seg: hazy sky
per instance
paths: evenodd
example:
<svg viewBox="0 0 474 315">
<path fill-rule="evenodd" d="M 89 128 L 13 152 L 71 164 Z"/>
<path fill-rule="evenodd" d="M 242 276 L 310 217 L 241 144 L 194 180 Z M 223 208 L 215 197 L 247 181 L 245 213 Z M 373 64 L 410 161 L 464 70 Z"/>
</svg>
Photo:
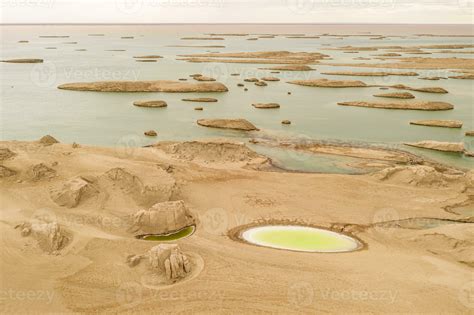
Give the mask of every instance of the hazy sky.
<svg viewBox="0 0 474 315">
<path fill-rule="evenodd" d="M 473 24 L 474 0 L 284 0 L 1 0 L 2 23 L 416 23 L 438 23 Z"/>
</svg>

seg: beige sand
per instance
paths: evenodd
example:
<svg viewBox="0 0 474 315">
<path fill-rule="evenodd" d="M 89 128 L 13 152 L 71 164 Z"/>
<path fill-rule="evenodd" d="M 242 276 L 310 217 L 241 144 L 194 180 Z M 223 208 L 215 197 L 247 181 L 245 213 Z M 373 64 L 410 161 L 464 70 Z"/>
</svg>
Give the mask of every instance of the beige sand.
<svg viewBox="0 0 474 315">
<path fill-rule="evenodd" d="M 473 194 L 472 174 L 445 174 L 436 169 L 417 166 L 391 170 L 382 174 L 358 176 L 255 171 L 241 168 L 254 159 L 242 149 L 205 150 L 199 146 L 171 155 L 157 148 L 103 148 L 83 146 L 75 148 L 67 144 L 54 144 L 46 147 L 39 143 L 2 142 L 0 146 L 16 153 L 3 161 L 4 166 L 16 171 L 16 175 L 1 179 L 2 211 L 1 231 L 2 239 L 1 263 L 2 269 L 2 313 L 50 312 L 75 313 L 225 313 L 344 313 L 350 310 L 360 310 L 366 313 L 470 313 L 469 296 L 473 262 L 472 224 L 453 223 L 430 228 L 423 226 L 424 218 L 460 219 L 465 217 L 443 210 L 451 205 L 450 212 L 466 202 L 474 202 L 468 197 Z M 162 256 L 159 249 L 152 249 L 157 243 L 135 239 L 129 231 L 131 215 L 158 202 L 182 199 L 200 219 L 194 235 L 178 241 L 177 258 L 191 261 L 191 275 L 173 284 L 155 285 L 153 263 Z M 299 253 L 252 246 L 233 241 L 226 234 L 231 228 L 261 220 L 292 220 L 352 233 L 368 245 L 366 250 L 341 254 L 321 254 Z M 67 232 L 68 241 L 53 254 L 44 251 L 34 235 L 22 237 L 16 225 L 37 217 L 54 220 Z M 76 208 L 67 208 L 56 205 L 50 198 L 50 187 L 60 186 L 74 176 L 87 177 L 98 190 L 98 195 L 81 198 Z M 25 170 L 39 162 L 54 170 L 55 176 L 32 181 Z M 403 228 L 400 219 L 409 219 L 411 229 Z M 170 277 L 188 271 L 170 269 Z M 186 152 L 200 155 L 183 160 L 178 155 L 188 156 Z M 142 255 L 150 257 L 134 265 Z M 174 260 L 171 254 L 163 258 Z"/>
</svg>

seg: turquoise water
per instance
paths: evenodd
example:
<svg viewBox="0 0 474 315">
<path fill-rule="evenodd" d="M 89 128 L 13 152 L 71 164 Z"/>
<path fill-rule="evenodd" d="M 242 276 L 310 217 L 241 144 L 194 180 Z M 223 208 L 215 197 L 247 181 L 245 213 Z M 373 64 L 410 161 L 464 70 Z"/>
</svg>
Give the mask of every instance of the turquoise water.
<svg viewBox="0 0 474 315">
<path fill-rule="evenodd" d="M 227 52 L 275 50 L 318 51 L 328 54 L 338 63 L 363 62 L 351 58 L 378 54 L 384 51 L 354 54 L 325 50 L 328 46 L 419 45 L 461 43 L 473 43 L 471 38 L 420 37 L 412 36 L 381 41 L 364 37 L 305 39 L 290 39 L 283 37 L 248 42 L 244 37 L 227 37 L 222 41 L 183 41 L 178 38 L 186 36 L 201 36 L 205 32 L 302 33 L 310 34 L 331 33 L 349 34 L 367 30 L 368 26 L 282 26 L 278 27 L 238 26 L 109 26 L 98 25 L 94 26 L 1 26 L 2 38 L 1 59 L 16 58 L 44 58 L 44 64 L 14 64 L 0 63 L 2 101 L 1 108 L 1 140 L 33 140 L 50 133 L 61 141 L 110 146 L 121 145 L 144 145 L 161 140 L 179 140 L 216 137 L 228 137 L 246 140 L 250 135 L 241 132 L 217 130 L 197 126 L 195 122 L 200 118 L 247 118 L 268 135 L 317 139 L 332 139 L 382 144 L 392 147 L 399 147 L 447 163 L 463 167 L 472 167 L 472 159 L 456 154 L 448 154 L 405 147 L 400 143 L 419 140 L 464 141 L 467 149 L 474 150 L 474 138 L 464 137 L 464 131 L 473 129 L 473 80 L 450 80 L 430 81 L 420 80 L 415 77 L 357 77 L 320 75 L 326 71 L 372 71 L 368 68 L 335 67 L 314 65 L 315 72 L 285 72 L 274 74 L 257 68 L 269 66 L 254 64 L 191 63 L 176 60 L 177 55 L 214 51 Z M 372 95 L 380 92 L 379 88 L 359 88 L 337 89 L 302 87 L 288 84 L 284 81 L 309 78 L 359 79 L 369 84 L 404 84 L 416 87 L 441 86 L 451 93 L 443 95 L 413 92 L 418 100 L 446 101 L 454 104 L 455 110 L 441 112 L 399 111 L 337 106 L 339 101 L 372 100 Z M 70 82 L 112 80 L 176 80 L 194 73 L 202 73 L 216 78 L 229 87 L 229 92 L 216 94 L 212 93 L 107 93 L 67 91 L 55 88 L 60 84 Z M 420 119 L 456 119 L 464 121 L 463 129 L 434 128 L 409 125 L 409 121 Z M 235 86 L 246 77 L 261 77 L 269 75 L 280 77 L 281 82 L 271 82 L 264 88 L 246 84 L 249 92 Z M 372 29 L 373 33 L 411 34 L 423 32 L 418 28 L 405 26 L 399 28 L 382 26 Z M 163 109 L 138 108 L 132 105 L 132 101 L 159 99 L 168 101 L 168 107 Z M 195 104 L 181 101 L 185 97 L 216 97 L 218 103 L 200 104 L 205 111 L 194 111 Z M 279 102 L 282 108 L 275 110 L 257 110 L 250 105 L 256 102 Z M 156 63 L 137 63 L 132 56 L 156 54 L 164 56 Z M 288 166 L 304 164 L 292 154 L 275 152 Z M 413 70 L 424 76 L 446 76 L 455 74 L 444 70 Z M 170 45 L 225 45 L 226 48 L 190 48 L 166 47 Z M 303 169 L 321 170 L 317 160 L 306 159 Z M 471 58 L 470 54 L 432 54 L 421 57 L 456 57 Z M 442 29 L 455 34 L 466 33 L 465 26 Z M 155 128 L 159 136 L 151 139 L 144 136 L 143 131 Z M 39 38 L 40 35 L 69 35 L 69 38 Z M 332 169 L 331 162 L 324 156 L 324 171 Z M 292 125 L 283 127 L 280 123 L 284 119 L 292 120 Z M 334 172 L 347 172 L 334 165 Z M 103 33 L 105 36 L 87 36 L 91 33 Z M 134 36 L 134 39 L 121 39 L 122 36 Z M 27 44 L 18 43 L 19 40 L 30 40 Z M 423 33 L 429 33 L 429 26 L 425 26 Z M 230 76 L 231 73 L 240 73 L 241 77 Z M 122 48 L 126 51 L 105 51 Z M 51 51 L 44 47 L 58 47 Z"/>
</svg>

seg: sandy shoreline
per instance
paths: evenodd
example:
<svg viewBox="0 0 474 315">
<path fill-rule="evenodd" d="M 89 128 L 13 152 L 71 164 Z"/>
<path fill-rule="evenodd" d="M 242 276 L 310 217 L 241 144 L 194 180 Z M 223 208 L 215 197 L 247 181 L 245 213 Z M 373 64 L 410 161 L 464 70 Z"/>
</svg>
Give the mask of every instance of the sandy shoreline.
<svg viewBox="0 0 474 315">
<path fill-rule="evenodd" d="M 104 148 L 79 145 L 8 141 L 0 143 L 0 148 L 8 148 L 13 154 L 2 154 L 2 165 L 15 173 L 2 178 L 0 184 L 2 196 L 2 276 L 11 291 L 34 290 L 50 292 L 51 302 L 32 300 L 21 303 L 14 299 L 7 299 L 2 307 L 5 312 L 44 311 L 69 312 L 144 312 L 158 309 L 162 312 L 187 312 L 208 313 L 218 308 L 222 313 L 251 312 L 296 313 L 335 312 L 363 306 L 366 312 L 435 312 L 460 313 L 468 311 L 458 295 L 472 273 L 472 224 L 458 222 L 429 228 L 419 224 L 416 218 L 466 219 L 465 215 L 455 215 L 451 208 L 470 200 L 473 190 L 472 173 L 448 174 L 426 166 L 403 166 L 387 169 L 372 175 L 346 175 L 269 172 L 246 168 L 249 164 L 265 162 L 260 157 L 239 146 L 226 146 L 217 155 L 215 150 L 206 151 L 206 146 L 180 146 L 164 151 L 159 147 L 139 148 Z M 146 262 L 130 268 L 125 262 L 128 255 L 146 252 L 157 243 L 136 239 L 129 231 L 128 217 L 137 210 L 166 200 L 183 200 L 199 219 L 195 233 L 191 236 L 175 242 L 193 259 L 202 258 L 202 270 L 187 280 L 171 285 L 155 287 L 149 284 Z M 252 246 L 235 241 L 227 236 L 228 230 L 263 220 L 297 220 L 308 225 L 315 225 L 353 234 L 368 245 L 368 250 L 333 255 L 329 254 L 299 253 Z M 32 236 L 22 237 L 15 226 L 21 222 L 33 220 L 37 215 L 57 221 L 70 235 L 69 243 L 54 254 L 44 252 Z M 82 198 L 74 208 L 59 207 L 51 198 L 51 190 L 78 176 L 85 178 L 99 191 L 95 196 Z M 390 293 L 393 299 L 359 300 L 340 297 L 345 291 L 363 294 Z M 295 297 L 300 287 L 310 289 L 310 304 Z M 410 219 L 415 228 L 401 228 L 396 222 L 401 219 Z M 119 177 L 103 177 L 112 169 L 121 169 Z M 32 166 L 43 164 L 42 172 L 31 173 Z M 382 226 L 376 222 L 390 222 Z"/>
</svg>

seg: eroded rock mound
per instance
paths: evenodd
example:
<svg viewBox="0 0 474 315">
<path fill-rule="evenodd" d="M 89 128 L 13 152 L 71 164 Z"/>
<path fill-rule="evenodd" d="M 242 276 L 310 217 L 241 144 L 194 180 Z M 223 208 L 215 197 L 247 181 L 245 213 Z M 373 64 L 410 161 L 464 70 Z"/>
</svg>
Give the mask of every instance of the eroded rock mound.
<svg viewBox="0 0 474 315">
<path fill-rule="evenodd" d="M 161 244 L 150 249 L 148 253 L 148 257 L 151 268 L 156 271 L 160 273 L 165 274 L 168 280 L 175 281 L 185 277 L 191 272 L 191 263 L 187 256 L 181 251 L 180 247 L 176 244 Z"/>
<path fill-rule="evenodd" d="M 402 93 L 389 93 L 377 94 L 373 96 L 376 97 L 393 98 L 404 99 L 414 99 L 415 97 L 413 94 L 406 92 Z"/>
<path fill-rule="evenodd" d="M 217 102 L 218 100 L 214 98 L 185 98 L 183 99 L 182 100 L 182 101 L 197 102 Z"/>
<path fill-rule="evenodd" d="M 76 207 L 80 202 L 86 199 L 96 195 L 100 192 L 91 182 L 86 179 L 81 177 L 77 177 L 70 180 L 65 183 L 59 187 L 51 189 L 50 194 L 51 199 L 58 205 L 63 206 L 70 208 Z"/>
<path fill-rule="evenodd" d="M 49 179 L 56 176 L 56 171 L 43 163 L 39 163 L 39 164 L 34 165 L 29 168 L 26 173 L 28 178 L 31 180 L 36 181 L 47 179 Z"/>
<path fill-rule="evenodd" d="M 101 190 L 106 191 L 109 196 L 114 196 L 114 202 L 119 202 L 116 200 L 121 199 L 121 202 L 128 202 L 130 199 L 139 204 L 139 205 L 148 206 L 152 205 L 157 202 L 169 200 L 173 192 L 176 182 L 173 177 L 164 171 L 160 171 L 156 174 L 150 174 L 154 180 L 146 184 L 138 177 L 123 168 L 113 168 L 103 174 L 98 178 L 97 183 Z"/>
<path fill-rule="evenodd" d="M 428 140 L 426 141 L 422 141 L 414 143 L 405 143 L 405 145 L 421 148 L 429 149 L 434 150 L 448 152 L 462 153 L 465 150 L 464 145 L 462 142 L 457 143 L 434 141 Z"/>
<path fill-rule="evenodd" d="M 365 107 L 370 108 L 392 109 L 415 110 L 437 111 L 440 110 L 450 110 L 454 108 L 454 105 L 444 102 L 419 101 L 409 102 L 374 102 L 357 101 L 353 102 L 341 102 L 337 103 L 338 105 L 347 106 Z"/>
<path fill-rule="evenodd" d="M 59 143 L 59 141 L 50 135 L 44 135 L 39 141 L 39 143 L 48 146 L 48 145 L 52 145 L 54 144 Z"/>
<path fill-rule="evenodd" d="M 259 129 L 254 125 L 248 121 L 244 119 L 201 119 L 197 121 L 197 124 L 202 126 L 214 128 L 229 129 L 239 130 L 246 131 L 253 131 Z"/>
<path fill-rule="evenodd" d="M 260 79 L 264 81 L 273 82 L 280 81 L 280 79 L 276 77 L 263 77 Z"/>
<path fill-rule="evenodd" d="M 217 82 L 202 82 L 194 83 L 177 81 L 163 80 L 159 80 L 155 81 L 111 81 L 89 82 L 84 82 L 63 84 L 57 87 L 60 89 L 82 91 L 116 92 L 197 92 L 227 92 L 228 90 L 224 84 Z"/>
<path fill-rule="evenodd" d="M 397 166 L 384 169 L 373 174 L 373 177 L 381 181 L 386 181 L 403 184 L 407 184 L 415 186 L 438 187 L 445 187 L 450 183 L 457 181 L 461 181 L 465 178 L 464 174 L 446 174 L 438 171 L 433 167 L 421 165 L 416 165 L 414 166 Z"/>
<path fill-rule="evenodd" d="M 210 81 L 216 81 L 216 79 L 214 78 L 201 75 L 199 76 L 194 76 L 193 79 L 197 81 L 205 81 L 203 82 Z"/>
<path fill-rule="evenodd" d="M 262 70 L 284 71 L 311 71 L 316 70 L 307 65 L 286 65 L 282 66 L 278 66 L 266 68 L 259 68 Z"/>
<path fill-rule="evenodd" d="M 160 142 L 152 146 L 181 160 L 208 163 L 254 163 L 254 164 L 267 162 L 268 158 L 262 156 L 250 149 L 242 143 L 228 141 L 228 140 L 214 140 L 210 141 L 200 141 L 178 142 Z"/>
<path fill-rule="evenodd" d="M 160 108 L 163 107 L 167 107 L 167 103 L 165 101 L 161 100 L 152 100 L 150 101 L 137 101 L 133 102 L 133 105 L 139 107 Z"/>
<path fill-rule="evenodd" d="M 280 105 L 276 103 L 253 103 L 252 106 L 259 109 L 267 109 L 280 108 Z"/>
<path fill-rule="evenodd" d="M 25 237 L 27 236 L 31 236 L 36 239 L 39 247 L 44 251 L 49 253 L 53 253 L 58 251 L 64 248 L 68 243 L 70 239 L 68 234 L 56 221 L 46 222 L 41 220 L 35 219 L 30 222 L 25 222 L 15 227 L 21 231 L 21 235 Z"/>
<path fill-rule="evenodd" d="M 323 72 L 320 74 L 327 75 L 334 75 L 355 76 L 374 76 L 378 77 L 387 76 L 418 76 L 418 73 L 414 72 L 378 72 L 374 71 L 370 72 L 362 72 L 342 71 L 337 71 L 335 72 Z"/>
<path fill-rule="evenodd" d="M 287 83 L 305 86 L 316 87 L 342 88 L 359 87 L 365 87 L 368 85 L 361 81 L 353 81 L 347 80 L 343 81 L 339 80 L 317 79 L 314 79 L 310 80 L 300 80 L 290 81 Z"/>
<path fill-rule="evenodd" d="M 429 93 L 436 93 L 445 94 L 449 92 L 443 88 L 439 87 L 427 87 L 415 88 L 399 84 L 400 85 L 396 85 L 390 86 L 390 87 L 398 89 L 412 90 L 413 91 Z"/>
<path fill-rule="evenodd" d="M 195 225 L 195 219 L 188 208 L 183 201 L 169 201 L 155 204 L 150 208 L 146 210 L 140 210 L 133 215 L 133 226 L 132 230 L 138 235 L 159 234 L 167 234 L 178 231 L 189 226 Z"/>
<path fill-rule="evenodd" d="M 0 165 L 0 178 L 4 178 L 14 176 L 16 173 L 17 172 L 9 168 L 2 165 Z"/>
<path fill-rule="evenodd" d="M 15 153 L 8 148 L 0 148 L 0 161 L 4 161 L 13 157 L 17 154 Z"/>
<path fill-rule="evenodd" d="M 436 127 L 453 128 L 461 128 L 463 124 L 463 122 L 462 121 L 454 120 L 421 120 L 417 121 L 412 121 L 409 123 L 413 125 L 430 126 Z"/>
<path fill-rule="evenodd" d="M 43 59 L 36 59 L 33 58 L 29 59 L 17 59 L 1 60 L 1 62 L 10 63 L 43 63 Z"/>
</svg>

